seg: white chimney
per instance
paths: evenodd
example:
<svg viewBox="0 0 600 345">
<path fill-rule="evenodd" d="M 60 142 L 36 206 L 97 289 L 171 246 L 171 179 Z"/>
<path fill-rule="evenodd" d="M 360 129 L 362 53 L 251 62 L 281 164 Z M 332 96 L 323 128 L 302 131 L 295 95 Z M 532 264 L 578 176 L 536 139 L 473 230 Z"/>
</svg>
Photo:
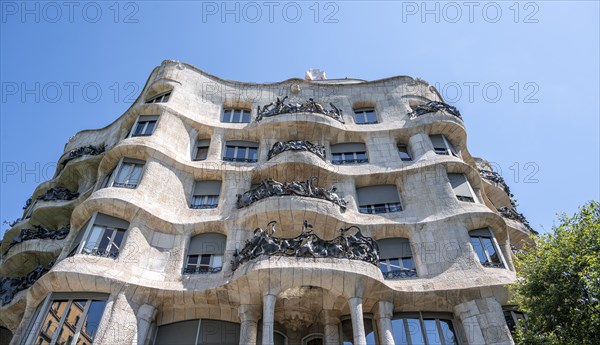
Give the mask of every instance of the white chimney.
<svg viewBox="0 0 600 345">
<path fill-rule="evenodd" d="M 320 69 L 310 69 L 306 71 L 305 79 L 308 80 L 326 80 L 326 76 L 325 71 L 321 71 Z"/>
</svg>

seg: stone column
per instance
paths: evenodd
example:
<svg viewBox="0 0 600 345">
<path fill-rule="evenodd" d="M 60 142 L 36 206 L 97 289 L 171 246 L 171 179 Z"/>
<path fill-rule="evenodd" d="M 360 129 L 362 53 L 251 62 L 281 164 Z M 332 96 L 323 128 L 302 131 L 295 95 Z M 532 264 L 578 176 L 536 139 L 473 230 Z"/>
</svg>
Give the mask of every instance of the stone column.
<svg viewBox="0 0 600 345">
<path fill-rule="evenodd" d="M 362 302 L 362 298 L 358 297 L 353 297 L 349 299 L 349 303 L 351 315 L 353 334 L 354 341 L 353 344 L 356 345 L 366 345 L 366 337 L 365 333 L 363 315 Z"/>
<path fill-rule="evenodd" d="M 340 315 L 339 311 L 333 310 L 322 310 L 321 315 L 322 322 L 324 327 L 324 345 L 339 345 L 340 343 L 339 331 Z"/>
<path fill-rule="evenodd" d="M 393 303 L 386 301 L 379 301 L 377 307 L 377 312 L 375 318 L 377 324 L 380 341 L 380 345 L 395 345 L 395 342 L 393 336 L 391 319 L 393 315 L 393 310 L 394 308 Z"/>
<path fill-rule="evenodd" d="M 504 318 L 501 305 L 492 297 L 488 297 L 480 299 L 468 301 L 455 306 L 454 311 L 462 323 L 464 333 L 468 344 L 508 345 L 514 344 L 507 325 Z"/>
<path fill-rule="evenodd" d="M 260 317 L 260 305 L 240 305 L 238 309 L 238 314 L 241 322 L 240 327 L 240 338 L 239 345 L 255 345 L 257 342 L 257 327 L 258 321 Z"/>
<path fill-rule="evenodd" d="M 137 341 L 132 342 L 134 344 L 141 345 L 145 345 L 149 343 L 149 339 L 148 339 L 151 328 L 157 312 L 156 308 L 153 306 L 148 304 L 144 304 L 138 309 L 137 318 L 137 335 L 136 333 Z"/>
<path fill-rule="evenodd" d="M 276 300 L 276 296 L 268 293 L 263 296 L 263 309 L 262 320 L 263 324 L 262 335 L 262 345 L 274 345 L 273 331 L 274 333 L 274 312 Z"/>
</svg>

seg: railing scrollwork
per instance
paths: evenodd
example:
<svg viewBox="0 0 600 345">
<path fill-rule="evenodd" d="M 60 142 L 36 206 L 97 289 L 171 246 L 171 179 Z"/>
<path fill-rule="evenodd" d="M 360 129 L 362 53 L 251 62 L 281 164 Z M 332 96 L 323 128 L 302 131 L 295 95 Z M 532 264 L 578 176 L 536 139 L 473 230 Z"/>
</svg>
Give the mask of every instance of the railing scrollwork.
<svg viewBox="0 0 600 345">
<path fill-rule="evenodd" d="M 268 152 L 268 160 L 272 159 L 275 156 L 286 151 L 304 151 L 312 153 L 324 160 L 326 159 L 325 154 L 325 147 L 321 145 L 317 145 L 312 143 L 308 141 L 300 140 L 293 140 L 289 141 L 283 142 L 280 141 L 276 142 Z"/>
<path fill-rule="evenodd" d="M 260 122 L 265 117 L 270 117 L 282 114 L 291 113 L 299 113 L 304 112 L 321 114 L 332 118 L 342 123 L 345 123 L 343 117 L 342 110 L 338 108 L 332 103 L 328 103 L 333 109 L 326 109 L 320 104 L 316 102 L 311 98 L 307 101 L 301 104 L 299 103 L 290 103 L 286 104 L 285 102 L 288 97 L 287 95 L 281 99 L 279 97 L 273 102 L 262 107 L 258 106 L 257 109 L 257 113 L 256 122 Z"/>
<path fill-rule="evenodd" d="M 17 293 L 28 288 L 34 284 L 40 277 L 49 271 L 54 264 L 54 262 L 50 262 L 47 266 L 45 266 L 39 263 L 37 264 L 36 268 L 23 277 L 17 277 L 11 278 L 7 277 L 0 280 L 0 298 L 2 302 L 2 306 L 9 304 Z"/>
<path fill-rule="evenodd" d="M 410 118 L 416 118 L 416 117 L 430 113 L 433 113 L 441 111 L 454 116 L 460 119 L 462 119 L 460 112 L 456 107 L 447 104 L 442 102 L 431 101 L 424 104 L 417 106 L 408 114 Z"/>
</svg>

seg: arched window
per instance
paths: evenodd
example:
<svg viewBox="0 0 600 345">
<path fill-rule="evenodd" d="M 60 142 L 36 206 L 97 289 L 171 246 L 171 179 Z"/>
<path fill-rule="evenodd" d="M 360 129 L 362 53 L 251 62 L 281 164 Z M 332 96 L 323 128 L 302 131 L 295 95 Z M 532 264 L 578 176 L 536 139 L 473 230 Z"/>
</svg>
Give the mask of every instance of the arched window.
<svg viewBox="0 0 600 345">
<path fill-rule="evenodd" d="M 394 279 L 411 277 L 415 277 L 417 274 L 410 244 L 408 239 L 404 238 L 389 238 L 385 239 L 379 240 L 377 242 L 380 252 L 380 263 L 379 265 L 385 279 Z"/>
<path fill-rule="evenodd" d="M 184 274 L 203 274 L 220 272 L 222 270 L 223 260 L 223 256 L 225 248 L 226 236 L 216 233 L 207 233 L 192 237 L 189 245 Z"/>
</svg>

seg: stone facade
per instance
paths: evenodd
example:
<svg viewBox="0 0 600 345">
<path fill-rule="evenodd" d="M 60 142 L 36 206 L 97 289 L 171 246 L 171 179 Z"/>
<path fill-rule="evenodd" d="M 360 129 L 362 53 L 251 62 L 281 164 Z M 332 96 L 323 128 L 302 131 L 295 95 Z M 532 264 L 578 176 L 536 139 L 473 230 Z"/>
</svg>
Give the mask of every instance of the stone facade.
<svg viewBox="0 0 600 345">
<path fill-rule="evenodd" d="M 481 178 L 479 170 L 492 170 L 484 160 L 472 158 L 467 149 L 465 127 L 461 117 L 441 110 L 411 116 L 414 110 L 431 102 L 444 102 L 435 89 L 419 79 L 396 77 L 370 82 L 349 79 L 313 81 L 294 79 L 272 84 L 253 84 L 222 80 L 181 62 L 166 61 L 152 72 L 140 97 L 121 117 L 103 129 L 82 131 L 68 141 L 54 178 L 37 187 L 21 219 L 6 233 L 1 244 L 2 302 L 0 317 L 4 344 L 37 344 L 45 331 L 44 343 L 61 343 L 70 331 L 74 341 L 91 338 L 94 344 L 187 344 L 186 330 L 191 329 L 191 343 L 250 344 L 393 344 L 412 339 L 412 343 L 447 344 L 512 344 L 502 308 L 508 303 L 507 285 L 515 280 L 511 249 L 529 238 L 530 229 L 518 221 L 503 218 L 497 209 L 514 207 L 502 184 Z M 266 238 L 294 239 L 306 230 L 307 237 L 294 245 L 306 248 L 313 237 L 333 241 L 343 250 L 354 229 L 341 236 L 339 229 L 355 227 L 379 244 L 380 265 L 330 253 L 315 257 L 308 250 L 288 255 L 254 255 L 254 259 L 232 266 L 234 258 L 261 230 Z M 238 197 L 268 179 L 282 182 L 307 181 L 316 176 L 312 192 L 329 197 L 308 197 L 289 186 L 290 193 L 272 193 L 238 209 Z M 79 320 L 67 330 L 68 317 L 56 317 L 56 324 L 47 326 L 45 316 L 53 313 L 56 301 L 85 306 L 96 300 L 103 308 L 95 316 L 91 307 L 82 309 L 83 317 L 97 317 L 96 324 Z M 23 230 L 40 226 L 51 232 L 69 225 L 71 230 L 66 238 L 46 237 L 14 242 Z M 301 110 L 268 115 L 256 121 L 257 109 L 284 97 Z M 307 141 L 325 149 L 325 160 L 319 149 L 277 148 L 277 155 L 268 154 L 276 143 Z M 40 198 L 51 189 L 61 187 L 78 194 L 69 200 Z M 331 152 L 337 144 L 366 148 L 366 152 Z M 203 191 L 196 182 L 209 180 L 217 191 Z M 331 192 L 345 200 L 345 208 L 330 200 Z M 341 111 L 343 122 L 327 111 L 333 106 Z M 32 274 L 38 266 L 51 267 L 46 274 Z M 276 220 L 275 234 L 266 226 Z M 408 243 L 403 251 L 392 243 Z M 409 158 L 400 154 L 402 144 Z"/>
</svg>

